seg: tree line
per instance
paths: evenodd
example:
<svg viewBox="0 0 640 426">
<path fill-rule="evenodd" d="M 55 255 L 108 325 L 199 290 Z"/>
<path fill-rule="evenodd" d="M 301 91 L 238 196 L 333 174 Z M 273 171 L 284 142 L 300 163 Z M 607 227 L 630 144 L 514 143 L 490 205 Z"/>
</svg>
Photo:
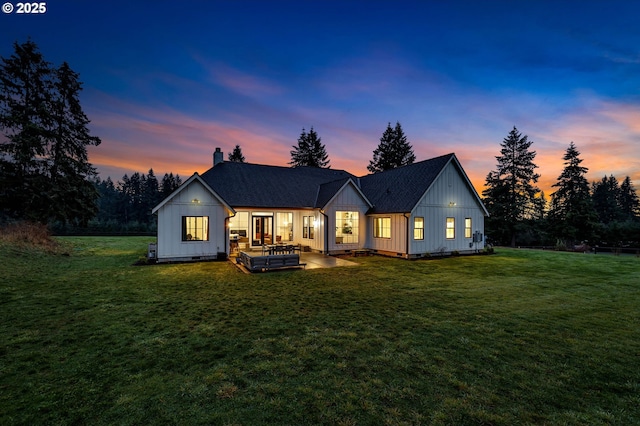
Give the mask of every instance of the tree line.
<svg viewBox="0 0 640 426">
<path fill-rule="evenodd" d="M 98 193 L 97 214 L 82 229 L 70 223 L 56 222 L 50 224 L 56 234 L 74 233 L 143 234 L 154 234 L 157 229 L 156 218 L 151 212 L 154 207 L 181 185 L 182 181 L 179 175 L 167 172 L 159 182 L 152 168 L 146 174 L 138 172 L 124 175 L 121 180 L 114 183 L 110 177 L 102 181 L 98 176 L 94 181 Z M 369 166 L 371 171 L 380 171 L 412 163 L 416 159 L 399 122 L 393 129 L 389 124 L 381 139 L 381 143 L 374 153 L 374 158 Z M 292 153 L 290 166 L 330 167 L 326 149 L 316 131 L 311 127 L 308 133 L 304 128 Z M 237 145 L 228 155 L 228 162 L 246 162 L 241 147 Z"/>
<path fill-rule="evenodd" d="M 159 182 L 152 169 L 145 173 L 135 172 L 114 183 L 111 179 L 101 180 L 87 157 L 87 146 L 100 144 L 101 140 L 88 131 L 89 120 L 81 108 L 79 97 L 82 87 L 79 77 L 66 62 L 56 67 L 46 60 L 31 40 L 21 44 L 14 43 L 14 55 L 0 60 L 0 224 L 17 220 L 28 220 L 51 225 L 56 232 L 63 233 L 87 229 L 91 232 L 126 233 L 154 233 L 157 225 L 150 210 L 182 183 L 180 176 L 167 173 Z M 575 144 L 571 141 L 563 158 L 564 167 L 549 201 L 536 185 L 539 178 L 532 142 L 514 127 L 502 142 L 496 168 L 487 175 L 482 198 L 490 214 L 486 221 L 485 231 L 495 243 L 507 245 L 545 245 L 568 246 L 584 241 L 605 243 L 611 245 L 640 244 L 640 201 L 628 175 L 620 182 L 611 175 L 589 184 L 585 176 L 588 171 Z M 374 173 L 412 164 L 416 157 L 400 123 L 387 125 L 366 169 Z M 329 157 L 318 133 L 312 126 L 308 132 L 303 128 L 296 145 L 292 145 L 290 166 L 330 167 Z M 245 156 L 237 144 L 228 157 L 229 161 L 245 162 Z"/>
<path fill-rule="evenodd" d="M 563 157 L 564 169 L 553 186 L 556 190 L 548 201 L 545 195 L 536 185 L 540 177 L 535 160 L 536 152 L 531 149 L 533 142 L 514 127 L 500 145 L 500 155 L 496 157 L 497 167 L 487 175 L 482 199 L 490 215 L 485 222 L 485 231 L 493 243 L 502 245 L 553 246 L 561 248 L 583 243 L 617 246 L 628 244 L 640 246 L 640 203 L 630 177 L 626 176 L 620 184 L 614 175 L 604 176 L 602 180 L 589 184 L 585 176 L 588 171 L 574 142 L 570 142 Z M 415 161 L 415 154 L 399 122 L 393 128 L 389 122 L 367 168 L 370 172 L 375 173 L 411 164 Z M 290 166 L 329 167 L 330 162 L 325 147 L 312 126 L 308 133 L 304 128 L 291 152 Z M 240 146 L 236 145 L 233 155 L 229 155 L 229 161 L 244 161 Z"/>
<path fill-rule="evenodd" d="M 526 245 L 553 246 L 560 248 L 569 248 L 578 244 L 600 244 L 609 246 L 640 245 L 640 202 L 629 175 L 619 184 L 614 176 L 605 176 L 599 181 L 589 184 L 585 176 L 588 171 L 574 142 L 570 142 L 563 157 L 563 170 L 552 187 L 556 189 L 549 201 L 536 185 L 540 176 L 535 170 L 538 166 L 534 163 L 536 152 L 531 149 L 533 142 L 514 127 L 501 144 L 500 156 L 496 157 L 497 167 L 487 175 L 482 198 L 490 214 L 485 223 L 485 231 L 496 244 L 516 246 Z"/>
</svg>

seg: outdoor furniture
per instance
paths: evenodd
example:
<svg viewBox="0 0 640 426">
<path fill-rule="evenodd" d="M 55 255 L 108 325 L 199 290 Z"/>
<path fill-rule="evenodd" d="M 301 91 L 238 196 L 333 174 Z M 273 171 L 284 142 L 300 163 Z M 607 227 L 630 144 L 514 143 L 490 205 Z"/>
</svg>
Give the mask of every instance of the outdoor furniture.
<svg viewBox="0 0 640 426">
<path fill-rule="evenodd" d="M 292 254 L 296 252 L 296 251 L 300 252 L 300 244 L 295 245 L 291 244 L 277 244 L 273 245 L 269 244 L 265 244 L 262 248 L 262 255 L 269 254 L 267 255 L 284 254 Z"/>
<path fill-rule="evenodd" d="M 269 255 L 253 256 L 243 251 L 239 255 L 236 261 L 244 266 L 248 270 L 252 272 L 258 272 L 286 268 L 301 267 L 306 268 L 306 263 L 300 263 L 300 254 L 273 254 Z"/>
</svg>

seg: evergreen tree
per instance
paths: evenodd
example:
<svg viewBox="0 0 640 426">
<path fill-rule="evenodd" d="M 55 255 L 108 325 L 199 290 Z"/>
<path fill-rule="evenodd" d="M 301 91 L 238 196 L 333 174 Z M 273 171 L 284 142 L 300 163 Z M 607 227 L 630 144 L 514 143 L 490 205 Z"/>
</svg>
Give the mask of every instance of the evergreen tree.
<svg viewBox="0 0 640 426">
<path fill-rule="evenodd" d="M 605 175 L 600 182 L 596 182 L 592 184 L 592 195 L 593 205 L 599 219 L 599 221 L 605 225 L 615 221 L 621 220 L 623 215 L 619 204 L 620 194 L 620 189 L 616 178 L 612 174 L 609 178 Z"/>
<path fill-rule="evenodd" d="M 0 71 L 0 127 L 5 137 L 0 143 L 0 213 L 10 218 L 41 220 L 47 215 L 48 200 L 43 190 L 48 184 L 46 177 L 45 147 L 51 120 L 49 111 L 51 87 L 51 68 L 32 40 L 22 44 L 14 43 L 15 54 L 8 58 L 1 58 Z"/>
<path fill-rule="evenodd" d="M 174 176 L 171 172 L 169 174 L 165 173 L 164 177 L 163 177 L 160 190 L 161 200 L 168 196 L 182 184 L 181 179 L 179 175 Z"/>
<path fill-rule="evenodd" d="M 389 123 L 380 140 L 380 143 L 373 153 L 373 158 L 367 168 L 370 172 L 375 173 L 411 164 L 415 161 L 416 158 L 411 145 L 408 141 L 398 121 L 393 129 Z"/>
<path fill-rule="evenodd" d="M 321 143 L 321 139 L 311 126 L 311 128 L 308 134 L 303 127 L 301 134 L 298 139 L 298 146 L 293 146 L 294 150 L 290 151 L 291 156 L 291 160 L 289 163 L 292 167 L 305 166 L 324 168 L 330 168 L 329 164 L 328 155 L 326 151 L 325 146 Z"/>
<path fill-rule="evenodd" d="M 98 177 L 96 185 L 99 195 L 97 220 L 102 223 L 120 224 L 124 215 L 124 199 L 123 195 L 116 187 L 110 177 L 105 180 L 100 180 Z"/>
<path fill-rule="evenodd" d="M 245 163 L 245 158 L 242 153 L 242 151 L 239 145 L 236 145 L 233 151 L 234 152 L 229 153 L 228 156 L 228 161 L 233 162 Z"/>
<path fill-rule="evenodd" d="M 640 219 L 640 200 L 634 188 L 629 176 L 626 176 L 620 187 L 619 196 L 619 204 L 623 217 L 627 220 L 636 220 Z"/>
<path fill-rule="evenodd" d="M 533 209 L 532 218 L 535 220 L 541 220 L 545 218 L 547 214 L 547 207 L 548 203 L 544 191 L 541 191 L 538 196 L 534 198 L 533 205 Z"/>
<path fill-rule="evenodd" d="M 0 143 L 0 214 L 11 218 L 32 220 L 44 223 L 56 220 L 84 224 L 96 213 L 98 193 L 95 184 L 96 171 L 87 159 L 86 145 L 99 145 L 100 139 L 90 135 L 87 126 L 89 122 L 80 105 L 79 94 L 81 87 L 77 74 L 65 63 L 56 69 L 46 62 L 35 44 L 30 40 L 22 44 L 14 43 L 15 53 L 9 58 L 3 58 L 0 67 L 0 126 L 5 137 Z"/>
<path fill-rule="evenodd" d="M 572 141 L 563 156 L 564 164 L 564 169 L 553 186 L 559 189 L 552 195 L 551 216 L 556 235 L 569 244 L 584 241 L 592 241 L 595 236 L 597 220 L 597 215 L 594 209 L 587 179 L 585 178 L 588 168 L 581 166 L 582 160 L 579 156 L 580 154 Z"/>
<path fill-rule="evenodd" d="M 534 163 L 536 152 L 529 149 L 533 142 L 528 140 L 528 135 L 522 136 L 515 126 L 501 144 L 501 155 L 496 157 L 497 162 L 497 170 L 489 172 L 486 179 L 486 188 L 483 192 L 485 204 L 490 214 L 486 224 L 487 234 L 502 243 L 509 243 L 515 247 L 517 232 L 523 228 L 524 221 L 535 216 L 540 207 L 540 202 L 536 200 L 536 196 L 540 191 L 536 185 L 540 175 L 534 172 L 538 166 Z"/>
<path fill-rule="evenodd" d="M 97 175 L 95 168 L 88 162 L 87 145 L 98 146 L 101 142 L 99 138 L 91 135 L 88 128 L 89 120 L 83 111 L 79 99 L 79 94 L 82 89 L 76 73 L 64 62 L 56 71 L 51 102 L 52 124 L 47 150 L 49 159 L 50 197 L 50 218 L 63 222 L 72 221 L 84 224 L 97 213 L 97 201 L 98 195 L 93 181 Z"/>
<path fill-rule="evenodd" d="M 152 210 L 160 201 L 159 183 L 152 169 L 150 169 L 147 174 L 144 183 L 142 198 L 142 205 L 141 207 L 143 215 L 143 223 L 148 224 L 152 224 L 155 220 Z"/>
</svg>

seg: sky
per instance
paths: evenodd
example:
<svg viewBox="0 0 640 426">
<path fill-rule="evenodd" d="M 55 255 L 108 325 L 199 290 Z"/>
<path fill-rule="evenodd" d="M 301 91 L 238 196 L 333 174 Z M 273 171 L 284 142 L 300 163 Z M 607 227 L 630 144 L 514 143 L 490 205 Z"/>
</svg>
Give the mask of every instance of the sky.
<svg viewBox="0 0 640 426">
<path fill-rule="evenodd" d="M 590 183 L 606 175 L 629 176 L 640 191 L 640 1 L 573 1 L 381 1 L 302 1 L 72 1 L 52 0 L 44 2 L 46 11 L 40 14 L 17 14 L 18 2 L 11 0 L 13 13 L 0 13 L 0 57 L 12 56 L 14 42 L 35 41 L 46 60 L 57 65 L 66 60 L 84 84 L 80 103 L 91 121 L 90 130 L 103 141 L 98 147 L 89 147 L 89 160 L 104 179 L 121 180 L 123 175 L 153 169 L 158 178 L 168 171 L 186 178 L 212 167 L 212 152 L 219 146 L 226 155 L 238 144 L 248 162 L 288 167 L 290 152 L 303 129 L 315 128 L 328 152 L 331 167 L 363 176 L 388 123 L 401 125 L 419 161 L 454 152 L 477 190 L 481 193 L 487 174 L 496 168 L 501 143 L 514 126 L 533 143 L 540 188 L 550 195 L 563 167 L 563 155 L 572 140 L 580 152 Z"/>
</svg>

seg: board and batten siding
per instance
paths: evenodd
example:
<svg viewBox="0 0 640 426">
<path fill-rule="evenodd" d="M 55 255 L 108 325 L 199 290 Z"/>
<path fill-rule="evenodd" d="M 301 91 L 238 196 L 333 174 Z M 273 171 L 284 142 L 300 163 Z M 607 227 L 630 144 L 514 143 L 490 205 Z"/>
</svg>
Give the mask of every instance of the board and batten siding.
<svg viewBox="0 0 640 426">
<path fill-rule="evenodd" d="M 313 251 L 322 251 L 324 247 L 324 229 L 323 231 L 324 221 L 321 214 L 316 210 L 293 210 L 294 230 L 294 242 L 308 247 Z M 314 238 L 304 238 L 303 231 L 303 216 L 311 217 L 314 222 Z"/>
<path fill-rule="evenodd" d="M 484 211 L 475 195 L 470 189 L 465 179 L 454 163 L 449 163 L 435 182 L 412 211 L 410 225 L 410 247 L 409 254 L 414 255 L 428 253 L 458 251 L 462 252 L 476 249 L 476 245 L 469 247 L 473 239 L 465 237 L 465 218 L 472 218 L 472 234 L 477 231 L 484 235 Z M 414 217 L 424 217 L 424 240 L 414 240 Z M 449 216 L 455 218 L 455 239 L 446 239 L 446 221 Z M 477 247 L 483 247 L 482 243 Z"/>
<path fill-rule="evenodd" d="M 324 210 L 323 221 L 326 220 L 327 231 L 322 233 L 328 238 L 327 249 L 329 253 L 340 252 L 359 249 L 365 246 L 367 234 L 367 227 L 366 223 L 368 219 L 365 214 L 369 208 L 368 204 L 358 191 L 354 187 L 351 182 L 339 191 L 336 195 L 327 205 Z M 348 243 L 336 244 L 336 212 L 347 211 L 358 212 L 358 243 Z"/>
<path fill-rule="evenodd" d="M 159 262 L 211 259 L 217 258 L 217 252 L 228 252 L 228 238 L 225 226 L 229 212 L 199 181 L 193 181 L 158 210 L 158 239 L 157 256 Z M 209 231 L 209 241 L 182 241 L 182 216 L 208 216 Z M 194 202 L 195 198 L 199 202 Z"/>
<path fill-rule="evenodd" d="M 407 223 L 407 219 L 403 214 L 399 214 L 381 214 L 369 215 L 367 218 L 368 235 L 367 248 L 374 250 L 387 252 L 391 254 L 406 254 L 407 250 L 406 243 Z M 390 218 L 391 229 L 390 230 L 390 238 L 378 238 L 374 237 L 374 222 L 376 218 Z"/>
</svg>

